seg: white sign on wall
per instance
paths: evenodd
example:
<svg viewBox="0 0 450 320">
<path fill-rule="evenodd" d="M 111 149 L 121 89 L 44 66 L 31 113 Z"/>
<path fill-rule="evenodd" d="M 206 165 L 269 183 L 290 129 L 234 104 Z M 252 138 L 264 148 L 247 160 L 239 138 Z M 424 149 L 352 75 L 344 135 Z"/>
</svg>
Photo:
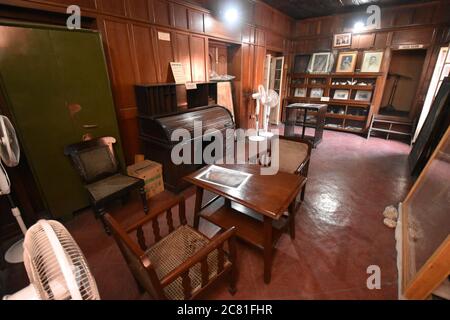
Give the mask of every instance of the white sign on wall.
<svg viewBox="0 0 450 320">
<path fill-rule="evenodd" d="M 158 32 L 158 39 L 164 41 L 169 41 L 170 43 L 171 39 L 170 33 L 164 32 Z"/>
</svg>

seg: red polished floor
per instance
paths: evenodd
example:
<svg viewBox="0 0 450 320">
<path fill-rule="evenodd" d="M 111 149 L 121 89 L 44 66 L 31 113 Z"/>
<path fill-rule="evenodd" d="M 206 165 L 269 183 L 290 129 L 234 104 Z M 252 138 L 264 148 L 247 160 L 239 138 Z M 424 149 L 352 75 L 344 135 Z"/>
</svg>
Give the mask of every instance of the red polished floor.
<svg viewBox="0 0 450 320">
<path fill-rule="evenodd" d="M 407 168 L 408 145 L 401 142 L 372 138 L 368 140 L 358 135 L 326 131 L 323 142 L 313 152 L 306 199 L 297 216 L 296 225 L 297 238 L 293 240 L 286 234 L 280 240 L 274 257 L 272 279 L 270 286 L 263 283 L 263 260 L 260 252 L 243 243 L 238 243 L 238 267 L 239 271 L 238 292 L 234 297 L 228 293 L 226 282 L 220 283 L 206 292 L 205 299 L 397 299 L 397 275 L 394 231 L 384 226 L 382 212 L 387 205 L 396 204 L 404 199 L 411 184 Z M 140 295 L 133 279 L 113 239 L 105 235 L 99 222 L 95 220 L 91 211 L 79 215 L 66 225 L 83 251 L 95 276 L 102 299 L 149 299 L 147 295 Z M 126 226 L 143 215 L 140 202 L 133 198 L 127 205 L 113 207 L 110 212 Z M 366 269 L 374 264 L 381 268 L 382 290 L 368 290 L 366 284 L 368 276 Z M 187 212 L 192 223 L 194 198 L 188 189 Z M 202 229 L 209 233 L 212 229 L 203 224 Z M 16 270 L 15 274 L 24 274 Z M 153 205 L 159 205 L 153 200 Z"/>
</svg>

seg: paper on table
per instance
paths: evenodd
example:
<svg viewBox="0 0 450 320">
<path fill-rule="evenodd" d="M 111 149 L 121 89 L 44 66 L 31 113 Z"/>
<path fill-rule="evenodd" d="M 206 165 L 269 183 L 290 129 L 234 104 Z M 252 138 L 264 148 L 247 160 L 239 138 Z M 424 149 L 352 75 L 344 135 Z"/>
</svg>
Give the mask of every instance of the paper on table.
<svg viewBox="0 0 450 320">
<path fill-rule="evenodd" d="M 186 77 L 182 63 L 176 62 L 170 62 L 170 64 L 175 82 L 178 84 L 184 84 L 187 82 Z"/>
<path fill-rule="evenodd" d="M 247 182 L 251 175 L 251 174 L 234 170 L 223 168 L 216 166 L 211 166 L 207 171 L 197 176 L 197 179 L 220 186 L 230 188 L 236 189 L 240 187 Z"/>
</svg>

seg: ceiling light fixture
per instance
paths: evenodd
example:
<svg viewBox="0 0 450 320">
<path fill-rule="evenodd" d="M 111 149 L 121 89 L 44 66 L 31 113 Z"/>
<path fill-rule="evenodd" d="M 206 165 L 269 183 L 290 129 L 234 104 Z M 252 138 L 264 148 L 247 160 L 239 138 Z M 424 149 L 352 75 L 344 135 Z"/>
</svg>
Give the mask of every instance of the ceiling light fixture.
<svg viewBox="0 0 450 320">
<path fill-rule="evenodd" d="M 365 27 L 365 24 L 361 21 L 359 21 L 355 23 L 353 28 L 353 32 L 357 33 L 360 32 L 364 31 Z"/>
<path fill-rule="evenodd" d="M 225 10 L 224 18 L 225 16 L 225 21 L 231 24 L 235 24 L 239 19 L 239 13 L 236 7 L 230 7 Z"/>
</svg>

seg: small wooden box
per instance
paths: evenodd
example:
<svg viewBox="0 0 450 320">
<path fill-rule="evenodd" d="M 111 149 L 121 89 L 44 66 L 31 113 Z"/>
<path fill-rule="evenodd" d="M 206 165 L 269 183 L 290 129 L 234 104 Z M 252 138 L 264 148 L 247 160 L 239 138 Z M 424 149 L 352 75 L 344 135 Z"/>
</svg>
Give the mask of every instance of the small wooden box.
<svg viewBox="0 0 450 320">
<path fill-rule="evenodd" d="M 150 198 L 164 191 L 164 185 L 163 178 L 162 165 L 158 163 L 148 160 L 146 160 L 135 164 L 128 167 L 127 170 L 128 175 L 145 180 L 145 189 L 147 193 L 147 198 Z"/>
</svg>

